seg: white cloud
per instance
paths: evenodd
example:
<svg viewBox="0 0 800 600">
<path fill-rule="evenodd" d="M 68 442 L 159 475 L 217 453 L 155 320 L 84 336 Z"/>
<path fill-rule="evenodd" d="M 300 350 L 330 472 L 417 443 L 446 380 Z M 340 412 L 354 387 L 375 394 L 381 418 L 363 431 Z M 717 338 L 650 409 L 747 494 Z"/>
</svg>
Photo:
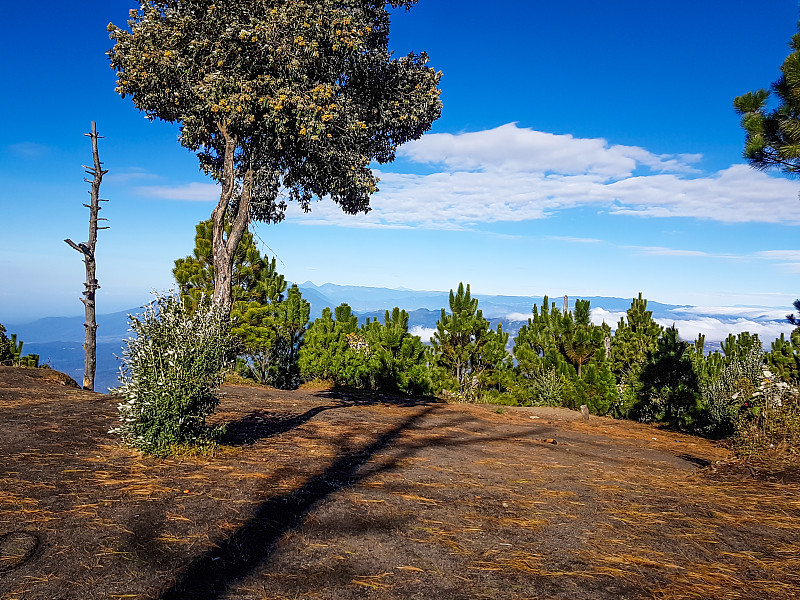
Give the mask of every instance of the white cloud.
<svg viewBox="0 0 800 600">
<path fill-rule="evenodd" d="M 440 170 L 429 174 L 378 172 L 380 191 L 372 198 L 370 214 L 353 216 L 343 214 L 332 202 L 314 204 L 312 216 L 293 208 L 288 216 L 302 222 L 356 227 L 422 227 L 432 229 L 470 229 L 481 223 L 516 222 L 545 218 L 557 211 L 584 206 L 614 214 L 647 217 L 686 217 L 727 222 L 755 222 L 800 224 L 800 202 L 796 202 L 797 183 L 771 176 L 741 164 L 701 177 L 689 165 L 701 158 L 696 155 L 656 155 L 639 147 L 611 146 L 603 139 L 585 139 L 539 132 L 509 124 L 491 130 L 458 134 L 430 134 L 399 149 L 403 157 Z M 698 256 L 694 251 L 676 251 L 688 256 Z M 668 249 L 649 249 L 663 253 Z"/>
<path fill-rule="evenodd" d="M 696 315 L 711 315 L 715 316 L 728 315 L 735 319 L 756 319 L 760 320 L 785 321 L 786 316 L 790 311 L 785 308 L 757 307 L 739 306 L 714 306 L 710 307 L 698 306 L 693 306 L 689 307 L 682 307 L 671 309 L 671 312 Z"/>
<path fill-rule="evenodd" d="M 641 165 L 660 171 L 693 171 L 688 163 L 699 159 L 699 155 L 655 155 L 640 147 L 616 145 L 611 146 L 602 138 L 588 139 L 576 138 L 571 135 L 559 135 L 518 127 L 514 122 L 489 130 L 457 134 L 444 133 L 427 135 L 402 147 L 399 154 L 419 163 L 446 165 L 450 170 L 493 170 L 540 173 L 556 173 L 564 175 L 590 174 L 616 179 L 629 176 Z"/>
<path fill-rule="evenodd" d="M 711 256 L 710 254 L 702 251 L 687 250 L 662 247 L 629 246 L 628 246 L 626 248 L 637 250 L 645 254 L 663 256 L 675 256 L 698 257 L 707 257 Z"/>
<path fill-rule="evenodd" d="M 567 236 L 549 236 L 547 238 L 555 241 L 559 241 L 571 243 L 588 244 L 603 243 L 604 240 L 593 238 L 587 238 Z"/>
<path fill-rule="evenodd" d="M 797 184 L 785 179 L 775 178 L 739 163 L 710 176 L 688 179 L 672 174 L 633 177 L 620 180 L 606 187 L 616 195 L 616 205 L 611 209 L 611 213 L 655 217 L 693 217 L 731 223 L 740 222 L 800 223 L 800 203 L 789 204 L 788 200 L 795 200 L 797 193 Z"/>
<path fill-rule="evenodd" d="M 434 333 L 438 330 L 435 328 L 428 328 L 420 326 L 414 326 L 409 329 L 409 334 L 411 335 L 420 336 L 422 343 L 429 343 Z"/>
<path fill-rule="evenodd" d="M 772 260 L 782 260 L 796 262 L 800 262 L 800 250 L 773 250 L 771 251 L 763 251 L 758 253 L 758 256 Z"/>
<path fill-rule="evenodd" d="M 681 338 L 688 341 L 694 341 L 700 333 L 704 334 L 707 342 L 721 341 L 726 339 L 729 334 L 737 334 L 746 331 L 752 334 L 757 334 L 762 342 L 768 345 L 782 333 L 788 334 L 794 328 L 787 322 L 766 321 L 762 322 L 748 319 L 737 319 L 732 321 L 718 319 L 711 317 L 697 317 L 692 319 L 680 319 L 676 320 L 662 319 L 654 319 L 660 324 L 666 327 L 674 325 L 678 330 Z"/>
<path fill-rule="evenodd" d="M 508 322 L 515 322 L 513 321 L 522 322 L 527 322 L 528 319 L 532 318 L 532 312 L 528 313 L 513 312 L 505 316 Z"/>
<path fill-rule="evenodd" d="M 695 340 L 700 333 L 704 334 L 707 342 L 719 342 L 726 339 L 729 334 L 738 334 L 746 331 L 752 334 L 758 334 L 762 342 L 768 345 L 782 333 L 788 334 L 794 328 L 785 319 L 786 310 L 764 307 L 698 307 L 689 306 L 676 308 L 669 311 L 676 314 L 676 318 L 653 318 L 657 323 L 665 327 L 675 325 L 681 338 L 690 342 Z M 626 311 L 611 311 L 598 307 L 591 310 L 591 322 L 598 325 L 605 321 L 614 331 L 621 318 L 626 317 Z"/>
<path fill-rule="evenodd" d="M 702 158 L 698 155 L 657 155 L 641 147 L 612 145 L 603 139 L 586 139 L 535 131 L 512 123 L 490 130 L 457 134 L 429 134 L 400 148 L 399 155 L 439 171 L 425 174 L 374 171 L 381 179 L 378 192 L 371 200 L 372 211 L 365 215 L 346 215 L 330 200 L 313 204 L 311 216 L 291 206 L 286 217 L 302 223 L 360 227 L 421 227 L 431 229 L 470 229 L 481 223 L 514 222 L 543 219 L 557 211 L 578 207 L 589 207 L 614 214 L 647 217 L 686 217 L 731 223 L 746 222 L 800 224 L 800 202 L 796 202 L 797 183 L 754 170 L 742 163 L 702 177 L 691 165 Z M 218 199 L 219 187 L 210 183 L 193 183 L 180 186 L 151 186 L 138 188 L 141 194 L 174 200 L 211 201 Z M 785 251 L 791 254 L 762 257 L 787 262 L 789 269 L 800 268 L 800 251 Z M 699 256 L 700 252 L 650 248 L 648 252 Z M 563 241 L 593 241 L 565 237 Z"/>
<path fill-rule="evenodd" d="M 757 253 L 758 257 L 777 262 L 778 267 L 791 274 L 800 274 L 800 250 L 774 250 L 772 251 L 764 251 Z"/>
<path fill-rule="evenodd" d="M 600 307 L 590 309 L 590 314 L 591 322 L 596 325 L 600 325 L 604 322 L 610 326 L 612 330 L 615 330 L 620 319 L 627 316 L 626 311 L 609 311 Z"/>
<path fill-rule="evenodd" d="M 173 200 L 200 202 L 215 202 L 219 200 L 220 188 L 217 184 L 193 182 L 185 185 L 173 186 L 139 186 L 136 191 L 144 196 Z"/>
<path fill-rule="evenodd" d="M 157 180 L 162 179 L 162 176 L 152 173 L 147 172 L 140 168 L 134 167 L 126 168 L 122 168 L 114 169 L 104 176 L 103 183 L 112 182 L 120 184 L 129 183 L 133 181 L 152 180 Z"/>
</svg>

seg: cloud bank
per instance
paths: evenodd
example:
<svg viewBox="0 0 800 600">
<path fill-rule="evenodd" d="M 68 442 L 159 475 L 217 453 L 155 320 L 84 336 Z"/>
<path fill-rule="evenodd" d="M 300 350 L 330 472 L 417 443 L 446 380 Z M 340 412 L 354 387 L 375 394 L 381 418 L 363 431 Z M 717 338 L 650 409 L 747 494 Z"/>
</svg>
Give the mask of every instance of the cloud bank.
<svg viewBox="0 0 800 600">
<path fill-rule="evenodd" d="M 706 342 L 719 342 L 725 340 L 729 334 L 738 334 L 746 331 L 752 334 L 758 334 L 760 339 L 767 347 L 783 333 L 788 335 L 794 327 L 787 322 L 785 316 L 787 311 L 762 307 L 693 307 L 676 308 L 669 311 L 675 316 L 655 316 L 653 320 L 665 327 L 675 326 L 678 330 L 681 339 L 692 342 L 701 334 L 705 335 Z M 591 309 L 591 318 L 593 323 L 598 325 L 605 322 L 615 331 L 620 319 L 626 316 L 625 311 L 608 311 L 600 307 Z"/>
<path fill-rule="evenodd" d="M 511 222 L 541 219 L 561 210 L 586 206 L 613 214 L 653 218 L 686 217 L 730 223 L 756 222 L 800 224 L 800 202 L 786 202 L 797 197 L 797 183 L 758 172 L 740 163 L 714 173 L 702 174 L 695 166 L 702 156 L 690 154 L 656 154 L 637 146 L 612 145 L 602 138 L 586 139 L 537 131 L 513 123 L 478 132 L 429 134 L 400 148 L 397 155 L 432 172 L 425 174 L 375 171 L 381 179 L 379 192 L 372 198 L 372 211 L 365 215 L 347 216 L 330 201 L 314 204 L 310 216 L 292 206 L 288 216 L 304 223 L 364 227 L 424 227 L 434 229 L 463 229 L 482 223 Z M 216 185 L 194 183 L 178 187 L 156 186 L 140 187 L 141 194 L 175 200 L 212 201 L 219 197 Z"/>
<path fill-rule="evenodd" d="M 429 343 L 434 334 L 438 330 L 435 328 L 430 328 L 424 327 L 420 325 L 417 325 L 410 328 L 409 329 L 408 333 L 413 336 L 419 336 L 424 343 Z"/>
</svg>

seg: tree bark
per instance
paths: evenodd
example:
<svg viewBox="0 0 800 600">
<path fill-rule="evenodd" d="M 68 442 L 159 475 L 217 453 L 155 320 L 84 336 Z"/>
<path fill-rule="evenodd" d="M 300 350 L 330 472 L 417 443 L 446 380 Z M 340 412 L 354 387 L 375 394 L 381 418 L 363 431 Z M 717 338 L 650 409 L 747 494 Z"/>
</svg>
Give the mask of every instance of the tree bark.
<svg viewBox="0 0 800 600">
<path fill-rule="evenodd" d="M 85 307 L 85 321 L 84 366 L 83 388 L 93 391 L 96 371 L 96 307 L 95 298 L 96 290 L 100 288 L 96 276 L 96 264 L 95 253 L 98 229 L 107 229 L 107 227 L 98 227 L 100 201 L 107 201 L 99 198 L 99 191 L 103 176 L 109 171 L 102 169 L 102 163 L 99 158 L 98 141 L 99 137 L 97 133 L 96 122 L 91 122 L 92 131 L 88 134 L 83 134 L 92 139 L 93 167 L 83 166 L 88 174 L 93 176 L 91 180 L 84 178 L 86 182 L 91 183 L 91 203 L 83 206 L 90 208 L 89 231 L 89 242 L 76 244 L 70 238 L 64 241 L 77 251 L 83 254 L 86 272 L 85 289 L 81 300 Z"/>
<path fill-rule="evenodd" d="M 249 223 L 249 207 L 252 193 L 253 171 L 248 169 L 243 176 L 241 195 L 236 213 L 229 216 L 228 212 L 235 188 L 236 179 L 235 156 L 237 141 L 235 137 L 231 135 L 223 124 L 218 123 L 218 128 L 225 141 L 225 147 L 223 159 L 222 189 L 218 204 L 212 213 L 212 244 L 214 279 L 213 303 L 229 313 L 232 307 L 232 275 L 235 252 Z M 231 232 L 225 237 L 226 220 L 231 223 Z"/>
</svg>

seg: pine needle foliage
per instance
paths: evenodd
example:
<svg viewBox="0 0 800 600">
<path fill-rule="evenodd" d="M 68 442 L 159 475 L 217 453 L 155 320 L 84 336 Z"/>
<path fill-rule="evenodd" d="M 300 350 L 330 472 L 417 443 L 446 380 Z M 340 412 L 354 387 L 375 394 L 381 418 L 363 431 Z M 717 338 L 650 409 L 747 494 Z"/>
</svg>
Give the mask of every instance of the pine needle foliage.
<svg viewBox="0 0 800 600">
<path fill-rule="evenodd" d="M 245 231 L 234 255 L 232 278 L 232 297 L 234 302 L 256 302 L 263 305 L 280 300 L 286 288 L 284 277 L 277 272 L 275 257 L 271 261 L 262 255 L 251 232 Z M 209 219 L 196 224 L 195 246 L 192 255 L 175 260 L 173 273 L 183 300 L 190 309 L 202 302 L 204 297 L 212 294 L 215 286 L 215 271 L 213 261 L 213 221 Z M 231 231 L 231 223 L 225 225 L 226 233 Z"/>
<path fill-rule="evenodd" d="M 464 286 L 462 281 L 455 293 L 451 288 L 449 298 L 449 313 L 443 308 L 431 343 L 439 375 L 437 385 L 440 390 L 448 390 L 464 400 L 474 400 L 477 395 L 488 387 L 499 387 L 500 373 L 510 367 L 510 357 L 506 349 L 509 334 L 504 332 L 500 323 L 495 331 L 478 307 L 478 298 L 471 298 L 470 285 Z"/>
<path fill-rule="evenodd" d="M 800 32 L 793 36 L 789 45 L 791 50 L 780 69 L 781 77 L 771 85 L 772 91 L 762 89 L 744 94 L 736 98 L 733 103 L 735 109 L 741 116 L 741 125 L 746 134 L 743 155 L 754 168 L 762 170 L 777 168 L 788 175 L 797 176 L 800 172 Z M 777 107 L 770 109 L 767 105 L 771 95 L 777 99 Z"/>
<path fill-rule="evenodd" d="M 231 332 L 239 342 L 239 352 L 242 357 L 237 363 L 239 373 L 260 383 L 286 389 L 295 389 L 300 383 L 297 363 L 299 348 L 310 315 L 310 307 L 295 284 L 285 295 L 287 285 L 284 276 L 277 272 L 275 258 L 269 259 L 260 253 L 252 233 L 245 231 L 234 255 L 232 295 L 234 303 L 231 313 Z M 212 255 L 213 225 L 210 219 L 196 225 L 195 248 L 192 255 L 176 260 L 173 274 L 178 283 L 182 299 L 190 311 L 215 291 L 215 272 Z"/>
<path fill-rule="evenodd" d="M 342 304 L 333 311 L 328 308 L 309 327 L 299 354 L 300 375 L 304 381 L 321 380 L 331 381 L 334 385 L 389 392 L 398 392 L 410 395 L 429 395 L 431 391 L 431 377 L 428 367 L 428 352 L 418 336 L 411 335 L 408 331 L 408 313 L 396 307 L 391 311 L 385 311 L 384 322 L 369 320 L 359 328 L 357 318 L 348 304 Z"/>
<path fill-rule="evenodd" d="M 6 328 L 0 323 L 0 365 L 11 365 L 14 356 L 12 343 L 6 335 Z"/>
<path fill-rule="evenodd" d="M 800 381 L 800 328 L 796 328 L 790 335 L 788 340 L 783 332 L 771 345 L 771 350 L 766 356 L 767 363 L 772 371 L 782 380 L 786 382 L 796 382 Z"/>
<path fill-rule="evenodd" d="M 673 327 L 665 329 L 655 349 L 649 353 L 639 379 L 638 401 L 631 412 L 635 419 L 645 422 L 665 422 L 673 426 L 685 429 L 691 426 L 696 416 L 700 397 L 700 384 L 691 359 L 690 344 L 679 339 L 677 328 Z"/>
</svg>

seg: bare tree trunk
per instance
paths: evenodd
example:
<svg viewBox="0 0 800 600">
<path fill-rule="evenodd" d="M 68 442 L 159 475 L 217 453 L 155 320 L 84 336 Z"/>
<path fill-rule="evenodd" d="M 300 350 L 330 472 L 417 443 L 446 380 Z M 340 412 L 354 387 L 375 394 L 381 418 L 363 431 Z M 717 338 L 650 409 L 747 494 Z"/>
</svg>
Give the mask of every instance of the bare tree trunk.
<svg viewBox="0 0 800 600">
<path fill-rule="evenodd" d="M 238 205 L 238 211 L 228 219 L 226 217 L 235 188 L 236 176 L 234 157 L 237 142 L 224 125 L 217 125 L 225 141 L 225 148 L 223 160 L 223 183 L 219 203 L 212 213 L 212 251 L 214 271 L 214 286 L 213 301 L 215 305 L 223 307 L 225 311 L 230 312 L 233 303 L 232 294 L 232 275 L 235 253 L 249 222 L 249 207 L 252 193 L 253 175 L 251 170 L 246 171 L 243 179 L 241 195 Z M 230 221 L 231 231 L 226 238 L 225 233 L 226 220 Z"/>
<path fill-rule="evenodd" d="M 102 164 L 99 158 L 98 140 L 101 136 L 97 135 L 96 122 L 91 122 L 92 130 L 90 134 L 83 134 L 92 139 L 93 167 L 82 165 L 88 174 L 93 176 L 91 180 L 84 178 L 86 182 L 91 183 L 91 204 L 84 204 L 90 211 L 88 242 L 76 244 L 70 238 L 64 241 L 77 251 L 83 254 L 86 271 L 85 291 L 81 300 L 85 306 L 85 319 L 84 368 L 83 389 L 94 390 L 94 382 L 96 370 L 96 332 L 97 328 L 95 296 L 96 290 L 100 288 L 96 276 L 96 267 L 95 252 L 97 237 L 97 231 L 109 227 L 98 227 L 98 220 L 106 220 L 98 217 L 101 202 L 106 200 L 99 198 L 99 190 L 103 177 L 108 171 L 102 169 Z"/>
</svg>

